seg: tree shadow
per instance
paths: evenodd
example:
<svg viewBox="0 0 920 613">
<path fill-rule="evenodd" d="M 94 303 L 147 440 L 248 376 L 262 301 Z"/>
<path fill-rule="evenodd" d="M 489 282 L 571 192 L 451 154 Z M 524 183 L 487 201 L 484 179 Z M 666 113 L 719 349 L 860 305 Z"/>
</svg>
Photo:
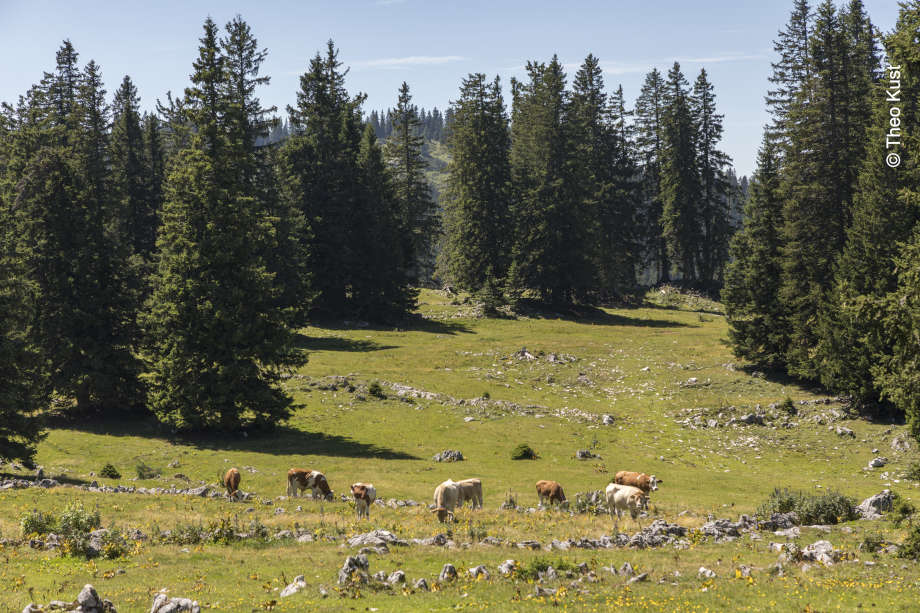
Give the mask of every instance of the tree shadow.
<svg viewBox="0 0 920 613">
<path fill-rule="evenodd" d="M 586 305 L 573 305 L 555 306 L 529 299 L 525 299 L 519 302 L 516 308 L 516 313 L 535 319 L 559 319 L 576 323 L 587 323 L 596 325 L 650 327 L 650 328 L 695 327 L 691 324 L 665 319 L 652 319 L 641 317 L 632 317 L 610 313 L 600 308 Z"/>
<path fill-rule="evenodd" d="M 302 430 L 288 425 L 280 425 L 271 430 L 230 433 L 205 432 L 192 434 L 177 433 L 162 425 L 153 416 L 140 416 L 130 419 L 101 418 L 92 420 L 74 419 L 60 413 L 48 421 L 47 425 L 52 428 L 71 429 L 86 433 L 119 437 L 133 436 L 161 440 L 207 450 L 258 452 L 274 455 L 315 455 L 339 457 L 414 460 L 421 459 L 416 456 L 385 447 L 359 442 L 344 436 Z"/>
<path fill-rule="evenodd" d="M 225 451 L 243 451 L 297 456 L 310 455 L 356 458 L 369 458 L 393 460 L 419 460 L 417 456 L 385 447 L 359 442 L 344 436 L 318 432 L 310 432 L 287 426 L 279 426 L 269 432 L 260 432 L 243 437 L 238 434 L 224 436 L 207 434 L 193 437 L 185 435 L 175 436 L 175 441 L 201 449 Z"/>
<path fill-rule="evenodd" d="M 399 348 L 394 345 L 384 345 L 368 339 L 352 339 L 341 337 L 313 337 L 298 333 L 295 338 L 295 346 L 308 352 L 319 351 L 368 352 Z"/>
<path fill-rule="evenodd" d="M 394 325 L 387 325 L 363 321 L 337 320 L 316 320 L 309 322 L 312 327 L 325 330 L 356 331 L 395 332 L 415 331 L 431 333 L 452 335 L 460 333 L 472 333 L 471 329 L 465 324 L 458 322 L 429 319 L 417 314 L 412 314 Z M 376 350 L 376 348 L 366 349 L 359 348 L 355 351 Z M 382 346 L 383 350 L 390 347 Z"/>
</svg>

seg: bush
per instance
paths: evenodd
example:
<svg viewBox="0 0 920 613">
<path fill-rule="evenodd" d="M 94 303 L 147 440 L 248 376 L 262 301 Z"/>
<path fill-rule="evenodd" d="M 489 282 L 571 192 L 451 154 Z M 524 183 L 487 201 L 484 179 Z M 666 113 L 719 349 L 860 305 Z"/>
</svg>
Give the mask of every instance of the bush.
<svg viewBox="0 0 920 613">
<path fill-rule="evenodd" d="M 111 463 L 107 463 L 99 472 L 100 476 L 106 478 L 117 479 L 121 478 L 121 474 Z"/>
<path fill-rule="evenodd" d="M 528 444 L 520 444 L 511 452 L 511 460 L 537 459 L 537 454 Z"/>
<path fill-rule="evenodd" d="M 920 462 L 913 462 L 905 473 L 905 477 L 913 481 L 920 481 Z"/>
<path fill-rule="evenodd" d="M 797 409 L 793 401 L 789 396 L 779 405 L 779 409 L 785 412 L 790 415 L 797 415 Z"/>
<path fill-rule="evenodd" d="M 912 525 L 912 518 L 916 511 L 916 507 L 909 501 L 895 494 L 891 512 L 889 517 L 895 526 L 900 526 L 903 522 L 907 521 L 908 525 Z"/>
<path fill-rule="evenodd" d="M 870 533 L 865 535 L 864 539 L 859 546 L 859 550 L 874 553 L 878 551 L 887 544 L 881 534 L 877 533 Z"/>
<path fill-rule="evenodd" d="M 797 515 L 801 524 L 807 525 L 816 524 L 835 524 L 857 518 L 858 516 L 854 509 L 855 501 L 837 492 L 829 491 L 819 495 L 810 494 L 805 492 L 776 488 L 764 504 L 758 508 L 757 513 L 764 517 L 769 517 L 775 513 L 787 513 L 793 510 Z"/>
<path fill-rule="evenodd" d="M 127 542 L 121 533 L 113 530 L 103 536 L 102 541 L 102 549 L 101 554 L 104 559 L 114 559 L 125 556 L 130 552 L 130 548 Z"/>
<path fill-rule="evenodd" d="M 160 476 L 160 472 L 157 470 L 147 465 L 144 461 L 139 459 L 137 462 L 136 467 L 137 478 L 143 480 L 153 479 Z"/>
<path fill-rule="evenodd" d="M 61 514 L 58 521 L 59 531 L 65 536 L 72 536 L 86 534 L 100 527 L 101 523 L 101 519 L 97 509 L 91 513 L 86 511 L 82 503 L 78 502 L 74 502 L 65 509 Z"/>
<path fill-rule="evenodd" d="M 379 399 L 385 399 L 386 397 L 381 386 L 379 382 L 375 380 L 370 383 L 368 387 L 368 394 Z"/>
<path fill-rule="evenodd" d="M 21 534 L 24 537 L 34 534 L 44 535 L 56 531 L 57 522 L 52 513 L 44 513 L 37 510 L 33 510 L 22 515 L 20 519 Z"/>
<path fill-rule="evenodd" d="M 549 567 L 553 567 L 557 571 L 561 571 L 574 570 L 574 565 L 564 559 L 560 558 L 553 560 L 543 557 L 536 557 L 526 564 L 522 565 L 517 572 L 518 576 L 522 579 L 536 581 L 540 573 L 545 572 Z"/>
<path fill-rule="evenodd" d="M 920 559 L 920 525 L 913 527 L 899 547 L 897 555 L 898 557 L 916 560 Z"/>
</svg>

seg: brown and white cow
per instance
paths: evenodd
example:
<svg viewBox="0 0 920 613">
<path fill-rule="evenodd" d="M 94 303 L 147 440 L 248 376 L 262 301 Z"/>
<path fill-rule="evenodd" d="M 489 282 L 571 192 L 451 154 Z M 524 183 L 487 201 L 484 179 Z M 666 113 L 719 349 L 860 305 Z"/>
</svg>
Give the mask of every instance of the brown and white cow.
<svg viewBox="0 0 920 613">
<path fill-rule="evenodd" d="M 226 488 L 229 499 L 233 500 L 239 495 L 239 486 L 241 479 L 240 471 L 235 467 L 229 469 L 225 474 L 223 478 L 223 484 Z"/>
<path fill-rule="evenodd" d="M 450 521 L 454 521 L 454 509 L 457 505 L 460 494 L 460 489 L 455 481 L 448 479 L 437 486 L 434 492 L 434 502 L 435 508 L 431 511 L 436 514 L 440 522 Z"/>
<path fill-rule="evenodd" d="M 465 502 L 469 500 L 473 509 L 482 508 L 483 499 L 481 479 L 476 478 L 472 478 L 456 482 L 459 491 L 457 505 L 458 507 L 462 507 Z"/>
<path fill-rule="evenodd" d="M 356 511 L 359 518 L 363 516 L 369 519 L 369 509 L 376 499 L 376 491 L 373 484 L 361 483 L 356 483 L 351 485 L 351 491 L 354 498 Z"/>
<path fill-rule="evenodd" d="M 643 473 L 628 471 L 620 471 L 615 474 L 614 483 L 622 485 L 628 485 L 639 488 L 647 495 L 652 491 L 656 491 L 658 487 L 663 481 L 655 477 L 655 475 L 650 475 Z"/>
<path fill-rule="evenodd" d="M 291 468 L 288 472 L 287 479 L 288 482 L 287 491 L 288 496 L 296 497 L 305 490 L 310 489 L 313 499 L 323 498 L 327 500 L 331 500 L 333 496 L 332 492 L 324 475 L 318 471 L 307 470 L 295 468 Z"/>
<path fill-rule="evenodd" d="M 646 511 L 648 507 L 648 496 L 639 488 L 634 486 L 612 483 L 607 486 L 605 491 L 608 508 L 611 517 L 615 516 L 615 531 L 616 531 L 621 513 L 628 510 L 632 519 L 639 524 L 640 531 L 642 528 L 639 519 L 639 515 L 641 511 Z"/>
<path fill-rule="evenodd" d="M 548 499 L 549 503 L 557 502 L 561 504 L 567 502 L 562 486 L 558 482 L 550 480 L 541 480 L 536 483 L 536 489 L 541 506 L 544 502 L 544 499 Z"/>
</svg>

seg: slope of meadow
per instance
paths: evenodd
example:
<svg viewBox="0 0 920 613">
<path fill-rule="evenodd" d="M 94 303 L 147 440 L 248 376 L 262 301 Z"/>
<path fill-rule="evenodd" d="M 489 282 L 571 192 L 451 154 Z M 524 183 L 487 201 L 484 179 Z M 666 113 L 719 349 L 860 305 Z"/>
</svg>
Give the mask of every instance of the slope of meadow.
<svg viewBox="0 0 920 613">
<path fill-rule="evenodd" d="M 802 528 L 801 546 L 825 538 L 857 560 L 808 569 L 790 563 L 781 577 L 767 571 L 778 560 L 768 543 L 786 539 L 767 532 L 722 544 L 696 534 L 687 548 L 534 551 L 480 543 L 486 536 L 509 541 L 597 538 L 614 530 L 608 516 L 536 510 L 535 480 L 557 479 L 573 502 L 576 493 L 603 489 L 615 471 L 625 469 L 655 473 L 664 483 L 652 496 L 651 516 L 696 529 L 710 516 L 731 518 L 753 513 L 776 486 L 813 491 L 837 490 L 859 500 L 888 487 L 910 500 L 916 486 L 901 475 L 918 457 L 915 450 L 897 451 L 890 446 L 905 426 L 848 418 L 842 405 L 822 392 L 744 369 L 725 346 L 726 324 L 716 303 L 656 291 L 642 308 L 606 309 L 578 319 L 551 313 L 513 319 L 478 319 L 472 306 L 438 291 L 423 291 L 420 310 L 426 318 L 407 329 L 376 329 L 359 322 L 303 330 L 302 343 L 310 362 L 285 382 L 299 406 L 289 424 L 272 434 L 184 440 L 145 422 L 58 424 L 39 447 L 38 460 L 47 475 L 66 483 L 182 488 L 215 481 L 230 465 L 242 468 L 242 489 L 254 497 L 245 503 L 185 496 L 89 492 L 74 486 L 0 490 L 0 557 L 0 609 L 18 611 L 31 601 L 71 600 L 87 581 L 124 611 L 146 611 L 161 587 L 224 611 L 462 609 L 524 610 L 537 603 L 598 610 L 617 604 L 641 610 L 815 610 L 842 609 L 913 610 L 920 576 L 915 563 L 857 550 L 868 534 L 899 543 L 906 532 L 886 520 L 845 522 L 826 531 Z M 292 465 L 324 471 L 337 497 L 354 481 L 373 482 L 380 498 L 430 502 L 433 486 L 447 478 L 481 477 L 486 497 L 483 511 L 460 510 L 448 534 L 457 546 L 391 546 L 389 555 L 370 554 L 370 573 L 403 569 L 411 582 L 422 576 L 432 585 L 445 561 L 455 564 L 462 578 L 430 592 L 409 589 L 336 591 L 336 574 L 346 556 L 357 551 L 343 543 L 348 537 L 380 527 L 408 540 L 447 532 L 423 506 L 372 508 L 370 521 L 357 521 L 349 503 L 284 500 L 286 471 Z M 76 501 L 99 511 L 104 527 L 148 533 L 228 520 L 235 525 L 264 524 L 272 534 L 282 529 L 311 533 L 314 542 L 248 540 L 231 544 L 189 544 L 140 541 L 123 557 L 88 561 L 20 543 L 20 517 L 31 508 L 57 512 Z M 554 596 L 536 596 L 532 578 L 501 578 L 495 566 L 510 557 L 525 565 L 543 559 L 560 568 L 586 561 L 598 581 L 561 578 L 544 585 L 563 589 Z M 626 563 L 649 576 L 636 584 L 601 569 Z M 519 443 L 528 443 L 540 456 L 534 461 L 510 461 L 510 452 Z M 308 587 L 283 600 L 277 591 L 301 573 Z M 767 416 L 766 425 L 726 425 L 729 419 L 760 412 Z M 445 449 L 461 449 L 465 462 L 435 463 L 431 456 Z M 160 471 L 162 477 L 137 481 L 134 470 L 139 461 Z M 465 570 L 483 563 L 492 578 L 464 579 Z M 98 471 L 109 462 L 122 473 L 121 479 L 102 479 Z M 795 416 L 769 406 L 789 397 L 796 403 Z M 868 461 L 879 454 L 891 460 L 884 468 L 865 470 Z M 520 512 L 498 508 L 509 495 L 523 508 Z M 587 448 L 600 457 L 580 462 L 573 454 Z M 700 565 L 716 571 L 715 580 L 697 577 Z M 3 479 L 27 472 L 4 464 Z M 637 527 L 626 518 L 618 526 L 631 534 Z M 749 579 L 736 571 L 742 564 L 755 569 Z M 605 413 L 615 418 L 610 426 L 597 418 Z M 854 436 L 840 436 L 837 427 L 852 429 Z"/>
</svg>

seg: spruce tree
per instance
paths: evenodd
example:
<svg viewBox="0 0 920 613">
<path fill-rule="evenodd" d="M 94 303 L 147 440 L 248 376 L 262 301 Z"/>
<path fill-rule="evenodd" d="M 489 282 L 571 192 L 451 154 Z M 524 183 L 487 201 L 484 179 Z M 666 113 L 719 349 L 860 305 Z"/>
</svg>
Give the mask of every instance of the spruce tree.
<svg viewBox="0 0 920 613">
<path fill-rule="evenodd" d="M 444 223 L 445 233 L 439 264 L 440 274 L 449 281 L 480 296 L 491 310 L 501 302 L 509 263 L 509 256 L 513 232 L 509 207 L 511 182 L 509 122 L 498 77 L 489 83 L 483 73 L 469 74 L 462 82 L 459 97 L 451 106 L 452 122 L 447 142 L 450 159 L 448 166 L 448 185 L 445 197 Z"/>
<path fill-rule="evenodd" d="M 289 416 L 291 400 L 278 386 L 282 373 L 303 362 L 278 299 L 279 291 L 264 258 L 270 247 L 274 227 L 253 183 L 244 176 L 254 155 L 252 140 L 244 147 L 240 142 L 241 126 L 258 114 L 258 104 L 246 111 L 234 110 L 230 74 L 219 46 L 216 25 L 209 19 L 205 24 L 198 57 L 183 106 L 193 130 L 189 146 L 175 154 L 166 179 L 162 223 L 158 237 L 157 269 L 152 279 L 153 291 L 142 318 L 147 342 L 149 405 L 162 421 L 180 430 L 270 428 Z"/>
<path fill-rule="evenodd" d="M 885 72 L 871 96 L 875 103 L 874 113 L 869 123 L 868 144 L 853 203 L 852 222 L 847 230 L 845 246 L 837 264 L 834 293 L 831 309 L 835 315 L 825 321 L 818 349 L 822 382 L 830 388 L 849 394 L 862 403 L 876 404 L 880 397 L 880 389 L 874 380 L 873 371 L 891 351 L 892 342 L 885 333 L 883 322 L 885 297 L 897 289 L 899 272 L 895 265 L 901 247 L 910 240 L 920 219 L 920 208 L 917 203 L 918 167 L 916 162 L 920 156 L 914 140 L 902 139 L 902 165 L 894 170 L 885 163 L 886 155 L 894 150 L 885 145 L 891 117 L 887 90 L 900 89 L 899 120 L 903 126 L 916 126 L 920 120 L 920 78 L 920 58 L 917 54 L 914 37 L 920 22 L 920 3 L 902 6 L 895 29 L 885 40 L 885 54 L 889 64 L 900 68 Z M 892 89 L 891 80 L 896 80 L 898 87 Z"/>
<path fill-rule="evenodd" d="M 662 204 L 660 193 L 660 178 L 663 146 L 665 103 L 665 83 L 658 69 L 654 69 L 646 76 L 635 106 L 636 142 L 636 151 L 640 168 L 641 200 L 640 220 L 641 240 L 645 261 L 655 269 L 655 283 L 669 282 L 671 266 L 661 228 Z"/>
<path fill-rule="evenodd" d="M 682 74 L 679 63 L 675 63 L 669 71 L 665 90 L 666 102 L 662 143 L 660 177 L 660 196 L 662 204 L 661 227 L 669 258 L 676 264 L 686 283 L 694 283 L 698 277 L 698 256 L 701 240 L 700 189 L 697 150 L 697 135 L 691 112 L 687 81 Z"/>
<path fill-rule="evenodd" d="M 528 83 L 513 82 L 512 135 L 511 164 L 514 205 L 515 239 L 511 254 L 510 283 L 517 292 L 532 291 L 542 300 L 558 305 L 570 304 L 577 299 L 584 299 L 591 284 L 590 250 L 584 208 L 575 188 L 572 175 L 572 141 L 568 135 L 569 123 L 567 94 L 565 88 L 566 73 L 555 55 L 549 64 L 531 62 L 527 63 Z"/>
<path fill-rule="evenodd" d="M 404 82 L 400 88 L 397 107 L 390 114 L 394 129 L 384 149 L 392 177 L 397 201 L 401 210 L 398 231 L 402 237 L 402 253 L 409 278 L 414 284 L 426 281 L 431 275 L 431 261 L 433 244 L 438 228 L 437 206 L 431 195 L 429 184 L 424 172 L 428 165 L 421 154 L 424 142 L 422 124 L 418 117 L 416 107 L 412 105 L 408 84 Z M 374 150 L 370 144 L 364 144 L 364 149 Z"/>
<path fill-rule="evenodd" d="M 730 257 L 721 294 L 730 328 L 729 336 L 735 355 L 769 369 L 778 369 L 784 366 L 786 346 L 784 313 L 778 299 L 781 269 L 782 196 L 780 189 L 780 176 L 778 146 L 774 140 L 765 135 L 758 157 L 758 166 L 750 185 L 750 196 L 745 205 L 743 227 L 731 240 Z"/>
<path fill-rule="evenodd" d="M 699 210 L 702 233 L 699 251 L 699 279 L 705 287 L 715 287 L 720 279 L 723 266 L 727 259 L 729 242 L 733 229 L 729 215 L 729 203 L 732 187 L 727 179 L 726 170 L 732 161 L 718 146 L 722 136 L 722 115 L 716 112 L 713 87 L 704 68 L 695 81 L 690 99 L 691 109 L 696 130 L 696 162 L 699 173 L 700 195 Z"/>
<path fill-rule="evenodd" d="M 809 77 L 811 64 L 809 51 L 810 29 L 812 14 L 807 0 L 794 0 L 789 20 L 784 30 L 780 31 L 773 43 L 774 50 L 778 56 L 778 61 L 772 63 L 772 71 L 769 81 L 774 87 L 768 91 L 765 101 L 772 121 L 766 130 L 768 137 L 776 141 L 783 147 L 776 151 L 781 157 L 789 143 L 789 135 L 793 127 L 789 122 L 791 108 Z"/>
</svg>

